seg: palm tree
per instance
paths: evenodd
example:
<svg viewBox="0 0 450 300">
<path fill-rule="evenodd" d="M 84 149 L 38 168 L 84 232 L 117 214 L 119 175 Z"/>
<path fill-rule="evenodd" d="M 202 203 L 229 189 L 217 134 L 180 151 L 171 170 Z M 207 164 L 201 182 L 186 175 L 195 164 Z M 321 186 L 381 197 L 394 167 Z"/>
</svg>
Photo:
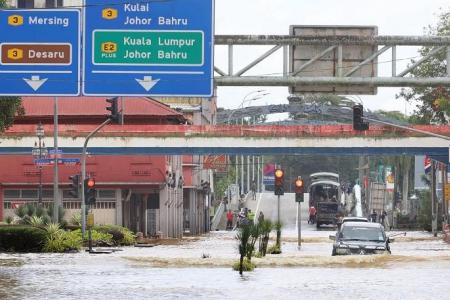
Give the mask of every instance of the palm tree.
<svg viewBox="0 0 450 300">
<path fill-rule="evenodd" d="M 243 272 L 243 262 L 244 258 L 247 254 L 248 250 L 248 242 L 251 234 L 251 230 L 250 225 L 242 225 L 239 230 L 236 237 L 239 241 L 239 251 L 240 257 L 239 272 L 242 276 Z"/>
</svg>

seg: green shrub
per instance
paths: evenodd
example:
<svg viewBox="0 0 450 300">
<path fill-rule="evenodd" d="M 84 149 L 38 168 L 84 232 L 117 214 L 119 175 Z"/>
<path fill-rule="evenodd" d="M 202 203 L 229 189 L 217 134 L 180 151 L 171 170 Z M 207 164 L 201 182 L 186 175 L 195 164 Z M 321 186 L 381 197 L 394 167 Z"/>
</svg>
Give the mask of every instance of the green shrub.
<svg viewBox="0 0 450 300">
<path fill-rule="evenodd" d="M 43 217 L 47 215 L 47 213 L 46 209 L 42 206 L 37 206 L 35 210 L 35 215 L 38 217 Z"/>
<path fill-rule="evenodd" d="M 29 219 L 29 224 L 34 227 L 41 227 L 45 225 L 44 222 L 44 221 L 43 217 L 39 217 L 35 215 L 33 216 Z"/>
<path fill-rule="evenodd" d="M 242 271 L 252 271 L 255 269 L 256 265 L 254 264 L 246 258 L 244 258 L 242 266 Z M 240 266 L 240 262 L 238 261 L 236 261 L 233 265 L 232 267 L 234 271 L 239 271 Z"/>
<path fill-rule="evenodd" d="M 81 217 L 81 213 L 74 213 L 71 218 L 71 224 L 75 226 L 81 227 L 81 223 L 82 219 Z"/>
<path fill-rule="evenodd" d="M 9 216 L 5 219 L 6 224 L 12 224 L 14 220 L 13 217 Z"/>
<path fill-rule="evenodd" d="M 28 203 L 28 204 L 23 205 L 16 209 L 15 213 L 20 219 L 18 222 L 19 224 L 30 225 L 30 224 L 34 226 L 33 224 L 40 221 L 35 218 L 41 218 L 42 220 L 42 225 L 50 224 L 51 220 L 49 216 L 47 209 L 41 206 L 35 206 L 35 204 Z"/>
<path fill-rule="evenodd" d="M 27 215 L 28 211 L 28 207 L 26 205 L 22 205 L 20 206 L 15 210 L 15 214 L 20 218 L 21 218 L 21 219 Z"/>
<path fill-rule="evenodd" d="M 100 245 L 104 246 L 113 245 L 113 238 L 111 234 L 107 233 L 100 232 L 96 230 L 91 230 L 91 234 L 93 245 L 96 246 Z M 78 229 L 71 232 L 76 235 L 81 239 L 82 236 L 81 229 Z M 83 241 L 85 245 L 87 245 L 88 239 L 88 233 L 87 230 Z"/>
<path fill-rule="evenodd" d="M 28 226 L 2 226 L 0 229 L 0 251 L 23 252 L 41 252 L 45 243 L 46 239 L 46 231 L 39 228 Z"/>
<path fill-rule="evenodd" d="M 60 228 L 59 224 L 55 223 L 51 223 L 45 227 L 47 233 L 46 242 L 43 248 L 43 251 L 48 252 L 64 252 L 72 250 L 78 250 L 82 247 L 82 242 L 81 233 L 79 234 L 75 231 L 66 231 Z"/>
<path fill-rule="evenodd" d="M 36 211 L 36 207 L 32 204 L 27 204 L 24 206 L 27 206 L 27 214 L 30 218 L 31 217 L 34 215 Z"/>
<path fill-rule="evenodd" d="M 113 241 L 115 245 L 132 245 L 135 243 L 135 239 L 136 237 L 133 233 L 133 232 L 126 228 L 116 225 L 100 225 L 94 227 L 95 230 L 101 232 L 111 234 L 112 236 Z"/>
</svg>

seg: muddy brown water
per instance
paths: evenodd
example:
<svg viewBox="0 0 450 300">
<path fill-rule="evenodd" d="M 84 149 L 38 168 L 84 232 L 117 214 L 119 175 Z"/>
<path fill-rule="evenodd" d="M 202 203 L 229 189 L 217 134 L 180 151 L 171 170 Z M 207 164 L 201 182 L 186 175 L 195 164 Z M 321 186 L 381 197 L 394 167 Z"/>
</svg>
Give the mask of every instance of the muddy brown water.
<svg viewBox="0 0 450 300">
<path fill-rule="evenodd" d="M 248 272 L 241 276 L 230 267 L 237 258 L 237 244 L 230 234 L 218 234 L 173 245 L 161 245 L 150 248 L 126 248 L 122 251 L 107 255 L 91 255 L 87 253 L 65 254 L 0 254 L 0 299 L 209 299 L 407 299 L 449 299 L 448 278 L 450 271 L 450 246 L 442 241 L 421 236 L 392 244 L 393 255 L 331 257 L 331 243 L 327 242 L 320 236 L 315 239 L 312 233 L 311 240 L 298 251 L 296 243 L 286 240 L 283 244 L 283 255 L 252 259 L 258 266 L 254 272 Z"/>
</svg>

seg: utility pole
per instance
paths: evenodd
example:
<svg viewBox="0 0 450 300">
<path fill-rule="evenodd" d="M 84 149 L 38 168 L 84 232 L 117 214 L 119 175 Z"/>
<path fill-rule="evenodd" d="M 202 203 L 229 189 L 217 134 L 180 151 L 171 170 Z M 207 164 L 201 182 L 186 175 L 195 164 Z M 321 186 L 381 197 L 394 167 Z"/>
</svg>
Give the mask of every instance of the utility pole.
<svg viewBox="0 0 450 300">
<path fill-rule="evenodd" d="M 298 202 L 297 211 L 297 218 L 298 226 L 297 224 L 298 234 L 298 247 L 300 250 L 301 244 L 301 202 Z"/>
</svg>

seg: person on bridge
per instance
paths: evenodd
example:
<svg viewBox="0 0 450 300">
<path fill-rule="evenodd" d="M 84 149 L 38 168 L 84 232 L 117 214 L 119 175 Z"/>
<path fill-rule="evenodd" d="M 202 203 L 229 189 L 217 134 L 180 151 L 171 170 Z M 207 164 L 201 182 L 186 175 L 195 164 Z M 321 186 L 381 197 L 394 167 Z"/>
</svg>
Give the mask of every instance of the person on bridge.
<svg viewBox="0 0 450 300">
<path fill-rule="evenodd" d="M 314 224 L 315 222 L 316 214 L 317 212 L 315 207 L 313 206 L 312 205 L 309 209 L 309 215 L 308 224 Z"/>
<path fill-rule="evenodd" d="M 229 209 L 226 215 L 227 221 L 226 229 L 229 230 L 231 230 L 233 227 L 233 221 L 234 215 L 232 211 L 230 210 Z"/>
<path fill-rule="evenodd" d="M 251 184 L 251 187 L 250 187 L 252 195 L 252 200 L 256 201 L 256 183 L 254 179 Z"/>
</svg>

